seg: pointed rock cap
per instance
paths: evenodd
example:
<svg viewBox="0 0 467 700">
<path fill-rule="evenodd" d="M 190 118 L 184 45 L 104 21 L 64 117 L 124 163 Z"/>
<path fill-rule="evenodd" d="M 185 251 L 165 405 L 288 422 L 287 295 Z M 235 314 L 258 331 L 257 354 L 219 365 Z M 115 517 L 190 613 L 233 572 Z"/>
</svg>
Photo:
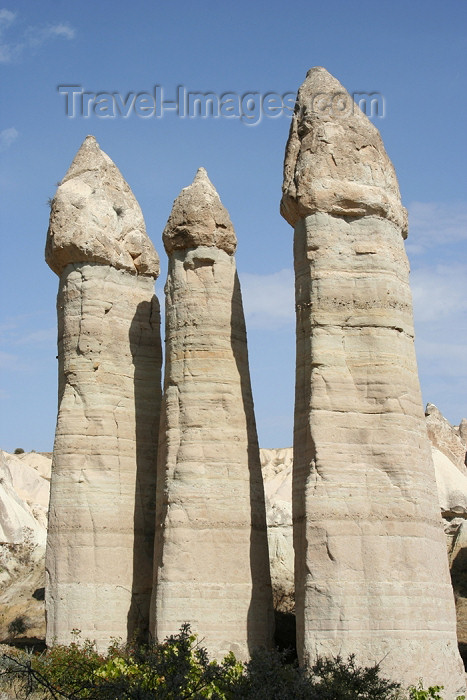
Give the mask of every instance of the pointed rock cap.
<svg viewBox="0 0 467 700">
<path fill-rule="evenodd" d="M 199 168 L 192 184 L 182 190 L 174 202 L 172 210 L 163 233 L 163 240 L 166 251 L 170 255 L 174 250 L 192 248 L 199 246 L 214 246 L 223 250 L 231 255 L 235 252 L 237 241 L 234 229 L 228 213 L 223 205 L 215 188 L 211 182 L 204 168 Z"/>
<path fill-rule="evenodd" d="M 285 154 L 284 167 L 283 195 L 281 203 L 281 214 L 293 227 L 301 219 L 312 213 L 321 212 L 344 216 L 374 215 L 389 219 L 399 227 L 405 239 L 407 232 L 407 212 L 401 204 L 398 184 L 394 168 L 386 152 L 379 132 L 355 103 L 352 98 L 338 80 L 322 67 L 313 67 L 307 74 L 306 80 L 299 89 Z"/>
<path fill-rule="evenodd" d="M 142 275 L 156 277 L 159 273 L 159 258 L 146 232 L 144 220 L 141 210 L 129 186 L 114 163 L 101 149 L 93 136 L 87 136 L 77 153 L 68 171 L 60 184 L 52 201 L 45 253 L 46 261 L 53 271 L 60 275 L 65 267 L 71 263 L 96 262 Z"/>
<path fill-rule="evenodd" d="M 458 427 L 459 431 L 459 435 L 461 439 L 467 447 L 467 419 L 463 418 L 460 422 Z M 465 461 L 466 467 L 467 465 L 467 454 L 466 452 Z"/>
</svg>

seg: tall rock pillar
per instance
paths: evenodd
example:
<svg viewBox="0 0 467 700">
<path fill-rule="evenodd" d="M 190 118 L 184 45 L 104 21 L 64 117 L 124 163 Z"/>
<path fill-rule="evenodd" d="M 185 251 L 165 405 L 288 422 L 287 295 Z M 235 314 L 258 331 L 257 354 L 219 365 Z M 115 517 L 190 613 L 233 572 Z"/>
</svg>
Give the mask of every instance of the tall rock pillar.
<svg viewBox="0 0 467 700">
<path fill-rule="evenodd" d="M 72 630 L 79 627 L 83 638 L 95 639 L 99 649 L 106 649 L 112 637 L 126 637 L 147 632 L 151 596 L 155 510 L 156 457 L 161 394 L 160 385 L 161 360 L 159 307 L 153 285 L 159 271 L 159 259 L 146 233 L 141 209 L 121 173 L 90 135 L 84 141 L 53 199 L 46 248 L 46 262 L 60 278 L 57 302 L 59 379 L 58 415 L 53 457 L 46 564 L 47 643 L 70 643 Z"/>
<path fill-rule="evenodd" d="M 401 205 L 397 179 L 378 132 L 336 79 L 320 67 L 311 69 L 299 91 L 286 150 L 281 213 L 294 228 L 294 252 L 296 281 L 297 353 L 294 452 L 293 505 L 298 649 L 302 661 L 311 661 L 318 655 L 354 654 L 361 663 L 381 662 L 383 672 L 400 681 L 444 684 L 450 697 L 464 686 L 463 669 L 457 648 L 455 611 L 431 455 L 425 425 L 415 354 L 408 262 L 403 241 L 407 234 L 406 211 Z"/>
<path fill-rule="evenodd" d="M 182 190 L 175 202 L 163 235 L 164 245 L 169 257 L 169 268 L 166 289 L 166 358 L 159 452 L 154 596 L 152 604 L 151 627 L 155 637 L 160 640 L 178 630 L 183 622 L 189 622 L 213 656 L 220 658 L 230 650 L 244 660 L 253 647 L 270 645 L 272 635 L 272 606 L 264 495 L 249 373 L 244 316 L 234 257 L 236 238 L 231 221 L 204 169 L 200 169 L 192 185 Z"/>
</svg>

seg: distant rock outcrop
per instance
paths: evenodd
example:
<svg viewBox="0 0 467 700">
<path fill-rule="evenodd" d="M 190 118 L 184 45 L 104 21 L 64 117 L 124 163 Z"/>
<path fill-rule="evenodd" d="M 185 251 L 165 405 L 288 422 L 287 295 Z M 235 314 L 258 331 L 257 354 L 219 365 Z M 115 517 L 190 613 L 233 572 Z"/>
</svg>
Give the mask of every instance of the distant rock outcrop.
<svg viewBox="0 0 467 700">
<path fill-rule="evenodd" d="M 401 203 L 396 175 L 377 129 L 359 109 L 342 85 L 321 66 L 310 70 L 298 94 L 285 155 L 281 213 L 294 228 L 294 260 L 296 280 L 297 357 L 294 444 L 293 498 L 297 647 L 300 661 L 311 662 L 318 656 L 354 653 L 359 664 L 380 663 L 385 675 L 408 684 L 423 678 L 426 684 L 442 683 L 450 697 L 466 689 L 463 669 L 457 649 L 455 611 L 436 492 L 435 476 L 424 418 L 415 356 L 409 267 L 403 241 L 407 234 L 407 213 Z"/>
<path fill-rule="evenodd" d="M 281 612 L 289 612 L 295 609 L 294 596 L 294 560 L 292 522 L 292 484 L 293 448 L 277 449 L 260 449 L 261 462 L 266 502 L 270 566 L 275 608 Z"/>
<path fill-rule="evenodd" d="M 260 450 L 266 500 L 272 583 L 276 609 L 284 613 L 294 610 L 294 555 L 292 539 L 292 476 L 293 448 L 288 448 Z M 439 504 L 445 530 L 451 573 L 451 578 L 456 600 L 457 626 L 458 644 L 467 667 L 467 478 L 448 457 L 432 444 L 432 453 L 435 471 Z M 440 412 L 440 422 L 443 437 L 450 442 L 449 433 L 454 437 L 459 434 L 459 427 L 450 425 Z M 432 432 L 432 435 L 437 445 L 441 437 Z"/>
<path fill-rule="evenodd" d="M 0 452 L 0 500 L 6 507 L 0 511 L 0 529 L 3 533 L 0 543 L 0 561 L 4 570 L 0 575 L 0 641 L 20 639 L 45 639 L 44 603 L 41 598 L 45 579 L 45 527 L 47 506 L 44 502 L 44 493 L 48 494 L 52 456 L 33 452 L 17 456 Z M 291 448 L 261 449 L 260 453 L 266 502 L 270 564 L 275 610 L 281 614 L 293 613 L 295 608 L 294 591 L 294 555 L 292 537 L 292 480 L 293 452 Z M 453 585 L 456 601 L 458 643 L 467 666 L 467 480 L 444 454 L 432 446 L 440 508 L 444 523 Z M 18 512 L 18 508 L 28 514 L 18 522 L 23 534 L 15 536 L 16 543 L 4 536 L 6 525 Z M 7 627 L 17 618 L 27 629 L 18 635 L 13 624 L 11 633 Z M 459 428 L 449 427 L 454 435 L 458 434 Z M 40 494 L 40 503 L 35 502 L 36 494 Z M 32 485 L 32 493 L 28 493 L 27 484 Z M 22 495 L 15 490 L 13 479 Z"/>
<path fill-rule="evenodd" d="M 428 433 L 431 444 L 447 457 L 463 474 L 467 476 L 467 454 L 466 450 L 467 436 L 467 432 L 464 427 L 466 423 L 465 419 L 462 420 L 459 426 L 453 428 L 435 405 L 431 403 L 428 403 L 425 410 L 426 422 Z"/>
<path fill-rule="evenodd" d="M 166 338 L 165 373 L 157 479 L 155 573 L 150 630 L 158 641 L 176 632 L 184 621 L 189 621 L 212 656 L 219 659 L 231 650 L 241 659 L 246 659 L 254 647 L 271 645 L 273 623 L 264 495 L 250 381 L 243 309 L 235 262 L 236 236 L 228 214 L 204 169 L 200 169 L 191 185 L 182 190 L 175 202 L 163 235 L 164 244 L 169 257 L 169 267 L 166 288 Z"/>
<path fill-rule="evenodd" d="M 426 418 L 435 468 L 439 500 L 447 539 L 451 578 L 456 601 L 457 635 L 460 651 L 467 669 L 467 479 L 465 467 L 466 448 L 467 444 L 466 419 L 462 420 L 458 426 L 451 426 L 435 405 L 428 403 L 426 409 Z"/>
<path fill-rule="evenodd" d="M 0 451 L 0 640 L 29 643 L 45 639 L 45 614 L 44 603 L 46 530 L 51 457 L 35 453 L 26 453 L 16 456 Z"/>
<path fill-rule="evenodd" d="M 79 627 L 84 637 L 95 639 L 99 649 L 106 649 L 112 638 L 128 639 L 137 634 L 147 635 L 152 578 L 157 440 L 161 393 L 160 380 L 161 360 L 159 304 L 154 294 L 154 282 L 159 272 L 159 259 L 146 232 L 140 207 L 117 167 L 100 148 L 93 137 L 86 138 L 59 186 L 52 203 L 46 247 L 46 261 L 60 278 L 57 302 L 58 323 L 59 405 L 53 457 L 46 567 L 47 642 L 70 643 L 73 629 Z"/>
<path fill-rule="evenodd" d="M 47 513 L 49 494 L 49 484 L 37 471 L 15 456 L 0 451 L 0 542 L 15 545 L 23 543 L 25 538 L 25 531 L 29 532 L 28 539 L 38 545 L 45 546 L 46 541 Z"/>
</svg>

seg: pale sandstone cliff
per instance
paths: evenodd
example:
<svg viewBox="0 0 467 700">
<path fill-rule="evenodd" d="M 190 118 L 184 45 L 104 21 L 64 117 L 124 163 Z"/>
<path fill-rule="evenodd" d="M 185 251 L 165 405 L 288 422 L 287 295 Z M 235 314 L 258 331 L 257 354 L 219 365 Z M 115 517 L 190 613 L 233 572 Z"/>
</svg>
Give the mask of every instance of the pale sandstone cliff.
<svg viewBox="0 0 467 700">
<path fill-rule="evenodd" d="M 234 256 L 236 237 L 230 219 L 205 171 L 200 168 L 191 186 L 184 188 L 175 202 L 163 235 L 164 244 L 170 259 L 166 291 L 166 340 L 164 398 L 162 407 L 156 512 L 155 574 L 151 621 L 153 635 L 160 640 L 176 632 L 184 621 L 190 622 L 213 657 L 220 658 L 230 650 L 245 660 L 253 647 L 270 645 L 272 641 L 272 599 L 269 569 L 264 496 L 249 373 L 246 336 L 241 297 Z"/>
<path fill-rule="evenodd" d="M 44 588 L 45 580 L 45 554 L 48 501 L 49 497 L 51 457 L 35 453 L 26 453 L 19 455 L 10 455 L 0 450 L 0 640 L 30 641 L 43 641 L 45 634 Z"/>
<path fill-rule="evenodd" d="M 297 362 L 294 442 L 293 510 L 298 654 L 303 661 L 311 661 L 318 655 L 355 653 L 359 663 L 381 662 L 383 673 L 409 684 L 423 677 L 426 684 L 444 683 L 449 697 L 464 689 L 463 669 L 456 642 L 455 612 L 444 539 L 437 501 L 435 476 L 423 413 L 413 339 L 412 301 L 408 282 L 409 266 L 402 239 L 407 235 L 406 211 L 401 204 L 396 176 L 377 129 L 354 104 L 342 85 L 323 68 L 312 68 L 300 89 L 285 154 L 282 213 L 294 228 L 297 328 Z M 352 108 L 345 113 L 334 110 L 334 97 L 339 94 Z"/>
<path fill-rule="evenodd" d="M 41 599 L 45 578 L 45 532 L 42 525 L 46 518 L 46 506 L 34 501 L 36 493 L 48 492 L 50 476 L 51 457 L 37 453 L 27 453 L 18 456 L 0 452 L 0 466 L 7 465 L 9 474 L 19 486 L 17 493 L 13 487 L 15 504 L 8 502 L 0 518 L 0 529 L 5 530 L 4 511 L 9 513 L 8 521 L 14 515 L 19 501 L 23 510 L 34 514 L 33 528 L 39 528 L 39 545 L 31 543 L 30 532 L 26 529 L 14 541 L 3 536 L 0 546 L 0 556 L 3 566 L 0 601 L 0 640 L 15 639 L 45 639 L 45 618 L 44 603 Z M 292 478 L 293 448 L 260 449 L 266 503 L 271 575 L 275 607 L 279 614 L 294 612 L 294 557 L 292 537 Z M 456 597 L 458 641 L 465 661 L 467 654 L 467 480 L 447 457 L 432 445 L 440 508 L 443 518 L 451 569 L 452 581 Z M 18 635 L 13 624 L 13 635 L 7 627 L 19 617 L 27 629 Z M 5 484 L 4 480 L 0 485 L 0 501 L 5 504 Z M 34 485 L 30 494 L 28 484 L 35 484 L 38 477 L 44 482 L 40 488 Z M 21 528 L 30 526 L 32 522 L 28 519 L 19 521 Z M 26 468 L 31 471 L 26 478 L 18 478 Z M 452 435 L 457 435 L 460 429 L 451 427 Z M 442 435 L 433 434 L 438 442 Z M 446 436 L 445 423 L 441 432 Z"/>
<path fill-rule="evenodd" d="M 95 639 L 99 648 L 106 648 L 113 637 L 124 638 L 147 633 L 152 574 L 157 437 L 160 405 L 160 377 L 161 357 L 158 302 L 154 294 L 154 281 L 159 271 L 159 259 L 146 233 L 140 206 L 117 168 L 92 137 L 87 136 L 53 198 L 46 248 L 46 260 L 60 278 L 57 302 L 58 324 L 59 404 L 53 459 L 46 566 L 47 641 L 70 642 L 73 628 L 81 628 L 83 636 Z"/>
</svg>

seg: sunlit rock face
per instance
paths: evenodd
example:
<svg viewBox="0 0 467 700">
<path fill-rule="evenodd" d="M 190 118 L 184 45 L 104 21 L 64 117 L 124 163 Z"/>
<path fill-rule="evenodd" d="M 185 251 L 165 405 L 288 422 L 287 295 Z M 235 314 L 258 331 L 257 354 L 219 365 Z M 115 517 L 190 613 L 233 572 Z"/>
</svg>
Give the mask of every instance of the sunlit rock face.
<svg viewBox="0 0 467 700">
<path fill-rule="evenodd" d="M 192 185 L 182 190 L 174 205 L 163 236 L 170 262 L 166 290 L 166 362 L 158 464 L 158 483 L 154 594 L 152 603 L 151 628 L 156 640 L 176 632 L 183 622 L 190 622 L 213 657 L 221 658 L 231 649 L 240 659 L 246 659 L 254 647 L 271 645 L 272 637 L 272 604 L 263 485 L 250 383 L 245 328 L 241 296 L 234 256 L 236 237 L 230 219 L 205 171 L 200 168 Z"/>
<path fill-rule="evenodd" d="M 352 102 L 344 87 L 323 68 L 312 68 L 300 89 L 285 156 L 282 213 L 294 228 L 294 252 L 296 281 L 297 351 L 293 488 L 293 509 L 298 652 L 302 661 L 312 661 L 318 655 L 356 654 L 359 663 L 380 663 L 384 673 L 406 683 L 445 684 L 447 698 L 464 688 L 463 667 L 457 650 L 455 609 L 437 497 L 435 477 L 422 406 L 414 348 L 409 269 L 403 241 L 407 229 L 405 209 L 401 206 L 396 176 L 377 130 Z M 351 108 L 336 112 L 336 94 Z"/>
<path fill-rule="evenodd" d="M 82 637 L 95 640 L 99 649 L 106 649 L 112 639 L 147 634 L 152 581 L 157 445 L 161 394 L 160 383 L 161 361 L 159 304 L 154 294 L 154 283 L 159 271 L 159 259 L 146 233 L 141 209 L 120 172 L 91 136 L 86 138 L 53 199 L 46 249 L 46 262 L 60 277 L 57 301 L 58 325 L 59 405 L 53 457 L 46 564 L 47 643 L 70 643 L 73 629 L 81 629 Z"/>
</svg>

